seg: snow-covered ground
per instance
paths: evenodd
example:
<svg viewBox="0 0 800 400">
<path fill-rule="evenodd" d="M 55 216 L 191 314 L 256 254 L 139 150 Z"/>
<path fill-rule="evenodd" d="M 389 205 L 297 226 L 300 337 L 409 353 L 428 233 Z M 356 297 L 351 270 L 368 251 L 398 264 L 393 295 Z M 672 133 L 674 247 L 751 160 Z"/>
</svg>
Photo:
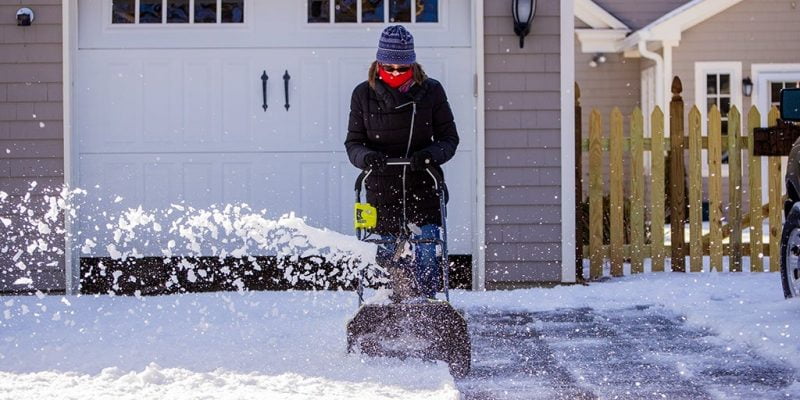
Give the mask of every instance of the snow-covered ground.
<svg viewBox="0 0 800 400">
<path fill-rule="evenodd" d="M 231 292 L 154 297 L 60 296 L 0 297 L 0 399 L 79 398 L 156 398 L 405 399 L 459 399 L 458 387 L 444 364 L 410 360 L 372 359 L 345 352 L 345 324 L 358 307 L 355 294 L 347 292 Z M 765 358 L 800 370 L 800 301 L 783 299 L 778 273 L 677 274 L 663 273 L 640 275 L 581 286 L 564 286 L 548 289 L 451 293 L 454 305 L 470 314 L 479 310 L 538 311 L 583 307 L 601 311 L 647 305 L 685 316 L 687 324 L 708 328 L 732 348 L 749 348 Z M 796 382 L 786 390 L 800 398 L 800 386 Z"/>
</svg>

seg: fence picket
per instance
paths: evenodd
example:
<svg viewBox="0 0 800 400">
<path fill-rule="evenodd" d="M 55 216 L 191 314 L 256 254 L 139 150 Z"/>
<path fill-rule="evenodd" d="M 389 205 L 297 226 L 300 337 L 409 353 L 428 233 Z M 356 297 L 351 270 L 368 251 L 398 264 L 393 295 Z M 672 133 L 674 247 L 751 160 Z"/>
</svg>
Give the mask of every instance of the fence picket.
<svg viewBox="0 0 800 400">
<path fill-rule="evenodd" d="M 701 153 L 702 149 L 701 116 L 699 109 L 694 105 L 689 113 L 689 166 L 689 213 L 690 237 L 689 241 L 690 245 L 690 272 L 701 272 L 703 251 L 702 246 L 702 182 Z"/>
<path fill-rule="evenodd" d="M 708 125 L 708 144 L 709 200 L 710 242 L 710 270 L 722 272 L 722 206 L 721 199 L 722 195 L 721 168 L 722 149 L 721 140 L 721 114 L 715 104 L 709 112 Z"/>
<path fill-rule="evenodd" d="M 664 138 L 664 115 L 661 109 L 657 105 L 651 115 L 651 158 L 652 162 L 651 171 L 652 186 L 651 187 L 651 233 L 652 263 L 651 270 L 654 272 L 660 272 L 664 271 L 665 248 L 664 247 L 664 234 L 665 212 L 664 208 L 665 198 L 665 179 Z"/>
<path fill-rule="evenodd" d="M 729 198 L 728 219 L 731 229 L 730 240 L 729 271 L 734 272 L 738 272 L 742 271 L 742 229 L 741 217 L 742 213 L 741 209 L 742 205 L 742 172 L 740 138 L 741 136 L 741 116 L 739 111 L 736 106 L 732 106 L 729 112 L 728 119 L 728 157 L 729 179 Z"/>
<path fill-rule="evenodd" d="M 684 174 L 684 120 L 683 116 L 684 104 L 681 96 L 682 84 L 678 77 L 674 77 L 671 88 L 673 96 L 670 105 L 670 204 L 671 256 L 671 267 L 674 272 L 685 272 L 685 216 L 684 209 L 685 205 Z"/>
<path fill-rule="evenodd" d="M 590 238 L 589 245 L 590 267 L 590 279 L 595 279 L 602 276 L 603 254 L 603 174 L 602 131 L 602 118 L 599 112 L 595 109 L 590 113 L 589 130 L 589 172 L 590 176 L 589 183 L 589 201 L 590 205 L 589 209 L 590 213 L 589 224 Z"/>
<path fill-rule="evenodd" d="M 643 258 L 644 236 L 644 172 L 643 123 L 643 116 L 640 108 L 636 106 L 631 117 L 631 131 L 630 135 L 631 145 L 631 162 L 630 197 L 631 201 L 630 212 L 630 242 L 632 246 L 631 263 L 631 274 L 640 273 L 644 272 Z"/>
<path fill-rule="evenodd" d="M 763 230 L 762 225 L 763 217 L 756 210 L 760 209 L 762 196 L 761 191 L 761 158 L 753 156 L 754 142 L 754 138 L 753 131 L 756 127 L 760 127 L 760 114 L 756 107 L 752 106 L 748 114 L 748 126 L 747 130 L 748 136 L 749 180 L 749 198 L 750 202 L 749 206 L 751 214 L 750 225 L 750 267 L 751 272 L 763 272 L 763 267 L 762 258 L 763 254 L 761 250 Z"/>
<path fill-rule="evenodd" d="M 781 157 L 777 156 L 773 157 L 768 157 L 768 195 L 770 207 L 769 210 L 769 268 L 771 272 L 776 272 L 780 271 L 780 239 L 782 231 L 782 201 L 782 185 L 783 175 L 781 169 Z M 768 126 L 775 126 L 780 115 L 778 108 L 774 106 L 769 110 L 768 117 Z"/>
<path fill-rule="evenodd" d="M 621 111 L 615 107 L 612 111 L 610 120 L 611 124 L 609 161 L 610 165 L 609 177 L 610 183 L 610 240 L 611 250 L 610 254 L 611 270 L 612 276 L 623 276 L 623 256 L 622 247 L 624 244 L 624 230 L 623 217 L 624 213 L 623 192 L 623 148 L 622 144 L 623 140 L 623 117 Z"/>
</svg>

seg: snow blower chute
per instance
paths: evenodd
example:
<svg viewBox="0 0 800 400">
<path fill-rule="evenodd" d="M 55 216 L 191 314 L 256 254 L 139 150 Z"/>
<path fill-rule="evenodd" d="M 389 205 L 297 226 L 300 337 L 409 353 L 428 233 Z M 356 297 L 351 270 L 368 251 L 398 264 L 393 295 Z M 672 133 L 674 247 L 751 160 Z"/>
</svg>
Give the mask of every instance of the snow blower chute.
<svg viewBox="0 0 800 400">
<path fill-rule="evenodd" d="M 445 361 L 449 365 L 451 374 L 457 377 L 466 376 L 470 370 L 471 346 L 465 319 L 449 302 L 449 277 L 447 243 L 445 189 L 443 177 L 436 169 L 428 167 L 427 171 L 433 179 L 439 198 L 442 224 L 441 239 L 415 239 L 405 229 L 396 240 L 385 240 L 378 236 L 373 239 L 371 229 L 376 227 L 377 211 L 371 205 L 361 202 L 361 187 L 371 171 L 362 171 L 356 181 L 355 229 L 358 239 L 380 245 L 415 246 L 421 243 L 432 243 L 438 246 L 437 261 L 442 273 L 441 291 L 445 294 L 445 300 L 413 297 L 413 278 L 409 279 L 409 271 L 403 271 L 401 267 L 389 267 L 389 279 L 393 292 L 390 303 L 378 304 L 365 304 L 363 277 L 358 282 L 359 307 L 357 314 L 347 323 L 347 341 L 348 353 L 359 349 L 365 355 Z M 409 165 L 409 159 L 389 159 L 387 165 Z"/>
</svg>

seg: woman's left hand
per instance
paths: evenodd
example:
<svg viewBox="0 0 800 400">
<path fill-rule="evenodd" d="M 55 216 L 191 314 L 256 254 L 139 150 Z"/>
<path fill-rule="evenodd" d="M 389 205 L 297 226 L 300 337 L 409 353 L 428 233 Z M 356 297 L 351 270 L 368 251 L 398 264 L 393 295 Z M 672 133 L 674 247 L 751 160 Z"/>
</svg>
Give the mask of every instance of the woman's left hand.
<svg viewBox="0 0 800 400">
<path fill-rule="evenodd" d="M 410 160 L 411 171 L 422 171 L 426 169 L 433 164 L 432 156 L 430 152 L 426 151 L 418 151 L 413 154 Z"/>
</svg>

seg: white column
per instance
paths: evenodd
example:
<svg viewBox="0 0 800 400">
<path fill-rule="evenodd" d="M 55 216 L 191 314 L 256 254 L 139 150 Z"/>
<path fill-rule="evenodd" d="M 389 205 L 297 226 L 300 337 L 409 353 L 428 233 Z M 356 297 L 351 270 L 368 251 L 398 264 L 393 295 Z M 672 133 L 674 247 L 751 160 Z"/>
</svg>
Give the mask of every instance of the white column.
<svg viewBox="0 0 800 400">
<path fill-rule="evenodd" d="M 574 2 L 570 0 L 561 0 L 560 9 L 560 35 L 561 111 L 561 207 L 562 221 L 561 225 L 562 235 L 562 282 L 576 282 L 576 273 L 575 269 L 576 259 L 575 249 L 577 242 L 575 235 L 576 216 L 575 203 L 575 161 L 574 157 L 575 135 L 575 110 L 574 93 L 575 71 L 574 46 Z"/>
</svg>

